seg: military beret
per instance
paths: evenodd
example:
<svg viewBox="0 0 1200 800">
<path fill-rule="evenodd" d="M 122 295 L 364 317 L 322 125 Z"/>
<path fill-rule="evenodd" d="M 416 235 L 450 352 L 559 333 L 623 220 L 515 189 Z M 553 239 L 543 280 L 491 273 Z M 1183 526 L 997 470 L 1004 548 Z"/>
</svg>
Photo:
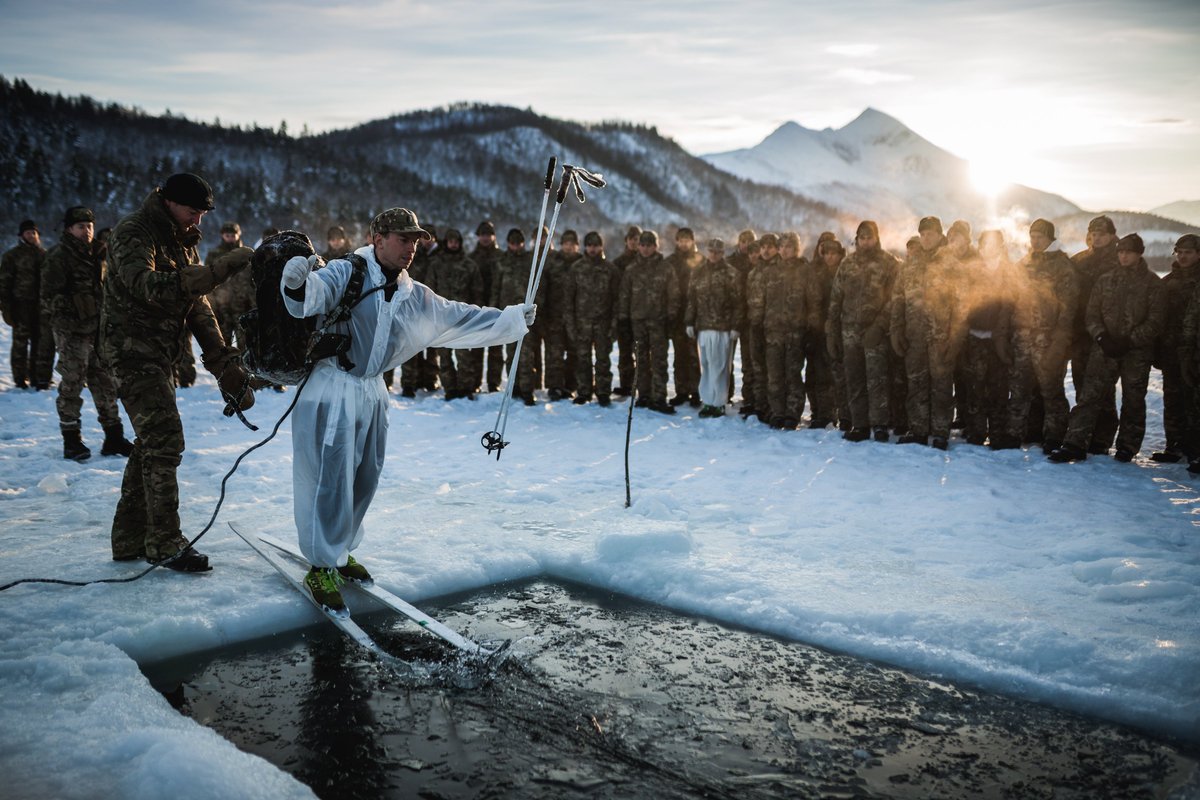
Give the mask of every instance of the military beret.
<svg viewBox="0 0 1200 800">
<path fill-rule="evenodd" d="M 520 242 L 525 242 L 525 236 L 522 230 L 514 227 L 509 230 L 506 236 L 506 241 L 511 243 Z"/>
<path fill-rule="evenodd" d="M 237 222 L 229 221 L 223 224 L 220 229 L 220 233 L 230 233 L 240 235 L 241 231 L 240 226 Z"/>
<path fill-rule="evenodd" d="M 1098 232 L 1112 234 L 1116 234 L 1116 229 L 1112 220 L 1107 215 L 1102 215 L 1090 220 L 1088 227 L 1088 232 Z"/>
<path fill-rule="evenodd" d="M 940 234 L 944 231 L 941 220 L 935 216 L 926 216 L 920 220 L 918 227 L 918 232 L 921 233 L 927 230 L 934 230 Z"/>
<path fill-rule="evenodd" d="M 631 225 L 627 230 L 625 235 L 625 239 L 636 238 L 641 236 L 642 230 L 639 226 L 635 225 Z"/>
<path fill-rule="evenodd" d="M 856 239 L 864 235 L 864 232 L 872 236 L 877 239 L 879 238 L 879 231 L 877 223 L 871 220 L 865 220 L 861 222 L 856 230 Z"/>
<path fill-rule="evenodd" d="M 573 243 L 578 244 L 579 242 L 578 235 L 576 231 L 568 229 L 568 230 L 564 232 L 560 238 L 560 244 Z"/>
<path fill-rule="evenodd" d="M 1189 249 L 1200 251 L 1200 237 L 1196 234 L 1190 233 L 1182 236 L 1178 239 L 1175 246 L 1174 250 Z"/>
<path fill-rule="evenodd" d="M 970 225 L 964 220 L 956 220 L 950 227 L 947 233 L 947 238 L 959 235 L 966 239 L 969 244 L 972 238 Z"/>
<path fill-rule="evenodd" d="M 37 224 L 32 220 L 27 220 L 20 222 L 18 235 L 22 234 L 27 231 L 32 230 L 36 232 L 38 231 Z"/>
<path fill-rule="evenodd" d="M 491 235 L 496 235 L 496 229 L 494 223 L 489 220 L 485 220 L 478 225 L 474 235 L 478 236 Z"/>
<path fill-rule="evenodd" d="M 708 241 L 707 248 L 709 251 L 720 252 L 724 253 L 725 247 L 725 243 L 723 239 L 719 238 L 713 238 Z"/>
<path fill-rule="evenodd" d="M 162 186 L 161 193 L 164 198 L 173 202 L 202 211 L 212 211 L 215 207 L 213 201 L 213 193 L 209 184 L 199 176 L 189 173 L 178 173 L 170 176 Z"/>
<path fill-rule="evenodd" d="M 584 240 L 585 247 L 594 245 L 601 246 L 603 245 L 603 240 L 601 234 L 596 231 L 590 231 L 585 235 Z"/>
<path fill-rule="evenodd" d="M 385 236 L 390 233 L 405 234 L 415 234 L 418 238 L 427 240 L 432 238 L 432 232 L 420 226 L 414 212 L 404 208 L 391 208 L 380 213 L 371 221 L 370 232 L 372 236 L 377 234 Z"/>
<path fill-rule="evenodd" d="M 1141 237 L 1136 233 L 1131 233 L 1121 238 L 1117 244 L 1117 251 L 1129 251 L 1134 252 L 1140 255 L 1144 253 L 1145 249 L 1144 243 Z"/>
<path fill-rule="evenodd" d="M 652 230 L 644 230 L 639 235 L 639 244 L 654 245 L 658 245 L 658 236 L 656 232 Z"/>
<path fill-rule="evenodd" d="M 1049 239 L 1054 240 L 1056 237 L 1055 227 L 1053 223 L 1043 218 L 1039 218 L 1032 222 L 1029 229 L 1031 234 L 1040 232 L 1046 235 Z"/>
<path fill-rule="evenodd" d="M 78 223 L 95 223 L 95 218 L 94 213 L 89 208 L 82 206 L 74 206 L 67 209 L 64 214 L 63 222 L 64 229 Z"/>
</svg>

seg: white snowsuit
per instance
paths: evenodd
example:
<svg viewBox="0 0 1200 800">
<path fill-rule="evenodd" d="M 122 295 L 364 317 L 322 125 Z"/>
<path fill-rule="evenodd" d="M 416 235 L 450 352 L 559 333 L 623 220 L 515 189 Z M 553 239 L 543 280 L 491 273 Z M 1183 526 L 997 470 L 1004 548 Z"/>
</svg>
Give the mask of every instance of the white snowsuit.
<svg viewBox="0 0 1200 800">
<path fill-rule="evenodd" d="M 413 281 L 404 270 L 389 301 L 382 289 L 367 295 L 353 310 L 350 320 L 334 330 L 352 335 L 348 358 L 355 365 L 348 371 L 341 369 L 335 356 L 318 362 L 303 388 L 292 415 L 294 515 L 302 554 L 316 567 L 343 566 L 363 537 L 362 521 L 377 488 L 384 460 L 388 425 L 388 396 L 381 376 L 427 347 L 473 348 L 514 342 L 528 330 L 519 304 L 501 310 L 445 300 L 423 284 Z M 341 300 L 353 269 L 351 262 L 337 258 L 307 276 L 303 303 L 283 295 L 287 312 L 299 318 L 330 313 Z M 369 264 L 362 294 L 385 283 L 384 273 L 375 258 L 373 245 L 355 251 Z"/>
</svg>

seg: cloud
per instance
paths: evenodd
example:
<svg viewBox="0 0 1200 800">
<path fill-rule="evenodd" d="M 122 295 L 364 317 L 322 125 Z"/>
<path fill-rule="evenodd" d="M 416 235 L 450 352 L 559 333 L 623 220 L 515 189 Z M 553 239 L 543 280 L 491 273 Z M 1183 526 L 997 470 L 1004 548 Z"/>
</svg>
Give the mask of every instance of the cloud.
<svg viewBox="0 0 1200 800">
<path fill-rule="evenodd" d="M 905 74 L 872 69 L 845 68 L 834 71 L 833 77 L 854 83 L 868 86 L 881 84 L 906 82 L 912 80 L 912 76 Z"/>
<path fill-rule="evenodd" d="M 1166 117 L 1164 118 L 1160 118 L 1145 120 L 1143 124 L 1148 125 L 1174 125 L 1185 124 L 1189 121 L 1187 119 Z"/>
<path fill-rule="evenodd" d="M 875 44 L 863 43 L 849 43 L 847 44 L 837 44 L 831 45 L 825 48 L 825 52 L 835 55 L 851 57 L 863 57 L 871 55 L 878 51 L 879 46 Z"/>
</svg>

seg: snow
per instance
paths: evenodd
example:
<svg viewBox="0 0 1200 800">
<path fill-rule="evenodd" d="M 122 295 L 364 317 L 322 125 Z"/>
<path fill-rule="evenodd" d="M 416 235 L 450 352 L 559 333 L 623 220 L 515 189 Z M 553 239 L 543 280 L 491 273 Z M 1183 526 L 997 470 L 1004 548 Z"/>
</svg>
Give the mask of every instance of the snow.
<svg viewBox="0 0 1200 800">
<path fill-rule="evenodd" d="M 1200 485 L 1182 466 L 1094 458 L 1077 465 L 1050 465 L 1037 450 L 993 452 L 954 441 L 948 454 L 926 448 L 843 441 L 837 431 L 781 433 L 731 415 L 719 421 L 635 411 L 630 456 L 633 505 L 625 509 L 624 458 L 626 406 L 516 405 L 500 460 L 486 454 L 478 441 L 494 424 L 500 395 L 483 395 L 475 402 L 393 398 L 387 465 L 358 556 L 383 586 L 416 603 L 431 596 L 542 574 L 572 579 L 723 621 L 1200 742 L 1200 540 L 1193 522 Z M 319 623 L 316 613 L 224 526 L 224 519 L 283 538 L 292 536 L 289 424 L 275 440 L 246 459 L 229 484 L 218 522 L 200 544 L 216 568 L 202 577 L 155 571 L 138 582 L 87 586 L 22 585 L 0 593 L 0 769 L 15 797 L 307 797 L 308 788 L 172 710 L 135 665 Z M 140 565 L 109 560 L 108 531 L 125 461 L 97 455 L 81 465 L 62 460 L 53 393 L 16 392 L 6 374 L 0 381 L 0 584 L 30 576 L 81 580 L 132 575 Z M 182 520 L 190 536 L 205 526 L 220 492 L 220 481 L 241 451 L 264 436 L 295 395 L 260 392 L 249 416 L 263 428 L 257 435 L 225 417 L 212 379 L 204 374 L 196 387 L 178 392 L 188 446 L 180 471 Z M 1146 454 L 1161 444 L 1161 388 L 1154 375 Z M 98 452 L 101 433 L 89 398 L 84 404 L 84 439 Z M 500 639 L 513 631 L 470 632 Z"/>
</svg>

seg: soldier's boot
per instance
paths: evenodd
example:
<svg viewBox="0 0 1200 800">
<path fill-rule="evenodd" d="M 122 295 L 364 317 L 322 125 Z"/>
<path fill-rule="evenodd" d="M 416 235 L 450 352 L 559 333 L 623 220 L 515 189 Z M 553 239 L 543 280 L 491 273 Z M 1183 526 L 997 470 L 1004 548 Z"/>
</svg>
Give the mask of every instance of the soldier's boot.
<svg viewBox="0 0 1200 800">
<path fill-rule="evenodd" d="M 147 558 L 150 563 L 160 564 L 164 567 L 178 572 L 189 573 L 199 573 L 213 570 L 207 556 L 191 547 L 187 547 L 174 555 L 155 560 Z"/>
<path fill-rule="evenodd" d="M 865 427 L 852 427 L 843 433 L 843 439 L 852 442 L 861 442 L 870 438 L 870 429 Z"/>
<path fill-rule="evenodd" d="M 105 438 L 101 450 L 101 455 L 106 456 L 118 455 L 128 457 L 133 451 L 133 444 L 124 437 L 123 427 L 120 423 L 104 428 Z"/>
<path fill-rule="evenodd" d="M 1168 445 L 1163 451 L 1155 452 L 1151 454 L 1151 459 L 1158 463 L 1177 463 L 1184 459 L 1184 455 L 1181 449 L 1174 445 Z"/>
<path fill-rule="evenodd" d="M 1060 446 L 1052 450 L 1047 456 L 1050 461 L 1056 463 L 1067 463 L 1086 460 L 1088 454 L 1085 449 L 1069 443 L 1065 443 Z"/>
<path fill-rule="evenodd" d="M 913 444 L 928 445 L 928 437 L 914 432 L 909 432 L 899 437 L 897 441 L 898 444 Z"/>
<path fill-rule="evenodd" d="M 64 444 L 63 458 L 80 462 L 90 459 L 91 454 L 91 450 L 82 442 L 80 430 L 75 429 L 62 429 L 62 433 Z"/>
<path fill-rule="evenodd" d="M 884 426 L 877 426 L 874 428 L 873 435 L 874 441 L 882 443 L 887 443 L 890 439 L 889 430 Z"/>
<path fill-rule="evenodd" d="M 948 443 L 947 439 L 940 437 L 934 437 L 931 441 L 931 447 L 944 451 L 948 450 Z"/>
<path fill-rule="evenodd" d="M 605 394 L 597 395 L 597 400 L 598 404 L 602 407 L 606 407 L 610 406 L 611 402 L 610 396 Z"/>
</svg>

